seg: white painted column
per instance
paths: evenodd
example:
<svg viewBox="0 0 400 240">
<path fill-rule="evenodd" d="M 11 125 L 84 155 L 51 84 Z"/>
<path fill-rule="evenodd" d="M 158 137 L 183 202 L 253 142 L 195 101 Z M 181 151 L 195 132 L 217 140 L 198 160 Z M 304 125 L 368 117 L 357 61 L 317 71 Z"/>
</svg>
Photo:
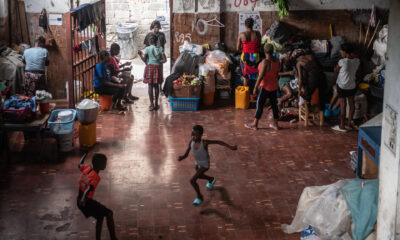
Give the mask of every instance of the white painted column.
<svg viewBox="0 0 400 240">
<path fill-rule="evenodd" d="M 399 186 L 399 148 L 400 142 L 399 121 L 400 115 L 397 115 L 397 119 L 393 122 L 392 120 L 388 121 L 384 119 L 390 119 L 392 112 L 400 113 L 400 0 L 390 0 L 388 48 L 388 61 L 386 67 L 386 76 L 384 98 L 384 106 L 382 132 L 381 150 L 379 172 L 379 192 L 378 215 L 378 221 L 377 240 L 389 240 L 400 239 L 400 235 L 395 233 L 400 233 L 400 197 L 398 196 Z M 394 152 L 387 145 L 391 136 L 395 135 L 395 141 Z M 397 129 L 392 128 L 397 124 Z M 388 108 L 389 105 L 393 111 Z M 391 130 L 394 130 L 392 135 Z"/>
</svg>

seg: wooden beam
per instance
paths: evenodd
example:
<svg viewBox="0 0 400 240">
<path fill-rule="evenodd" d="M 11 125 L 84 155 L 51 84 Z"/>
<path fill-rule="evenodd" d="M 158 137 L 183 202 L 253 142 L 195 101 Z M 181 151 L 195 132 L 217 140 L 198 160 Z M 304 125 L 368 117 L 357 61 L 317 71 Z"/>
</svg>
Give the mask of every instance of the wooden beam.
<svg viewBox="0 0 400 240">
<path fill-rule="evenodd" d="M 30 44 L 28 27 L 27 22 L 26 14 L 25 9 L 25 3 L 22 1 L 18 1 L 19 18 L 20 22 L 22 37 L 22 42 L 28 44 Z"/>
</svg>

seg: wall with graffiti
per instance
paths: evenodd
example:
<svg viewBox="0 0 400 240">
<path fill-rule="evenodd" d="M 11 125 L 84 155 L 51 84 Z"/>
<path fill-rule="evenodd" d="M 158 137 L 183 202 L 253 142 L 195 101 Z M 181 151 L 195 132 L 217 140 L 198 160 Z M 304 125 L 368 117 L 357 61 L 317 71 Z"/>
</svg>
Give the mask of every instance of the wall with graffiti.
<svg viewBox="0 0 400 240">
<path fill-rule="evenodd" d="M 389 1 L 385 0 L 351 0 L 353 1 L 345 0 L 288 0 L 290 10 L 328 10 L 351 9 L 370 9 L 373 4 L 385 9 L 389 8 Z M 252 11 L 276 11 L 276 7 L 271 0 L 225 0 L 221 1 L 217 0 L 198 0 L 198 12 L 208 13 L 209 12 L 220 12 L 218 11 L 227 12 Z M 174 0 L 174 7 L 173 11 L 177 13 L 195 13 L 195 8 L 196 0 Z"/>
</svg>

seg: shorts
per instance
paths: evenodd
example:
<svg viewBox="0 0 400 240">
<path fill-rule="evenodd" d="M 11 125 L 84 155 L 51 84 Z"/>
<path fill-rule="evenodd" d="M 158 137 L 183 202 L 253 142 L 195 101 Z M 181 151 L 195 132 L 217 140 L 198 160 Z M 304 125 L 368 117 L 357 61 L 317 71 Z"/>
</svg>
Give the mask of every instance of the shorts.
<svg viewBox="0 0 400 240">
<path fill-rule="evenodd" d="M 97 220 L 101 220 L 102 219 L 110 213 L 112 211 L 100 203 L 95 200 L 91 199 L 87 199 L 86 202 L 85 206 L 80 206 L 79 203 L 81 198 L 81 194 L 79 195 L 77 199 L 77 205 L 78 207 L 85 216 L 86 218 L 93 217 Z"/>
<path fill-rule="evenodd" d="M 357 88 L 353 89 L 342 89 L 338 86 L 337 85 L 337 90 L 338 98 L 343 98 L 355 96 Z"/>
<path fill-rule="evenodd" d="M 285 76 L 281 77 L 280 77 L 278 82 L 279 84 L 279 88 L 281 91 L 283 87 L 287 85 L 287 86 L 291 87 L 290 86 L 291 77 Z"/>
</svg>

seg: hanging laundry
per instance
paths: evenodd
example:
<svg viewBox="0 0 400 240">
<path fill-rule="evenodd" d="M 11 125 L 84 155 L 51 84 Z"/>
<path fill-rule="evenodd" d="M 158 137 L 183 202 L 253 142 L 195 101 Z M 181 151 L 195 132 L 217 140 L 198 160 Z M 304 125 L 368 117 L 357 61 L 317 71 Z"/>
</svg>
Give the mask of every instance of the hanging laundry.
<svg viewBox="0 0 400 240">
<path fill-rule="evenodd" d="M 73 18 L 74 20 L 74 27 L 78 27 L 76 25 L 78 24 L 78 26 L 79 31 L 82 31 L 88 27 L 89 25 L 94 23 L 95 21 L 93 7 L 91 4 L 83 4 L 75 8 L 71 9 Z"/>
<path fill-rule="evenodd" d="M 82 52 L 82 43 L 77 43 L 79 44 L 75 44 L 73 48 L 73 52 L 76 53 L 80 52 L 81 50 Z"/>
<path fill-rule="evenodd" d="M 97 2 L 92 4 L 93 8 L 94 21 L 96 22 L 101 20 L 103 17 L 102 12 L 101 1 L 99 1 Z"/>
</svg>

